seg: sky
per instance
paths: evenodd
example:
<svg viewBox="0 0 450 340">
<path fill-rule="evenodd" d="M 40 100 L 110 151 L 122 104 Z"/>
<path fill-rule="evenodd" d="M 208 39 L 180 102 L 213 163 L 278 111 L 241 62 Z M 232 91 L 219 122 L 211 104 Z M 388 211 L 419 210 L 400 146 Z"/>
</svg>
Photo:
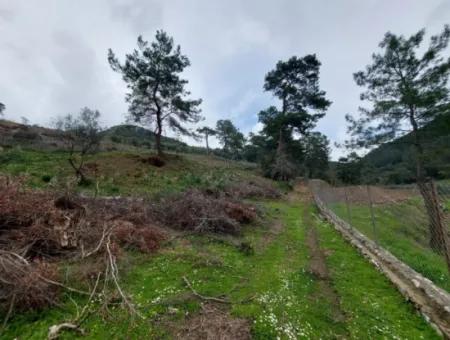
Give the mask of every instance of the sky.
<svg viewBox="0 0 450 340">
<path fill-rule="evenodd" d="M 263 91 L 264 76 L 280 60 L 315 53 L 322 64 L 320 85 L 333 103 L 315 129 L 329 136 L 332 143 L 345 141 L 346 135 L 345 113 L 355 114 L 362 104 L 359 98 L 360 91 L 353 79 L 353 73 L 363 69 L 370 63 L 372 53 L 376 52 L 385 32 L 390 31 L 397 34 L 410 35 L 425 27 L 428 34 L 437 34 L 450 19 L 450 0 L 258 0 L 0 0 L 0 101 L 6 105 L 5 118 L 20 121 L 24 116 L 33 124 L 48 126 L 54 117 L 69 113 L 76 113 L 84 106 L 100 110 L 104 127 L 125 122 L 127 106 L 124 100 L 126 89 L 120 75 L 112 71 L 107 61 L 107 49 L 112 48 L 120 60 L 135 48 L 137 35 L 143 35 L 145 40 L 153 40 L 157 28 L 167 31 L 190 59 L 191 65 L 184 73 L 193 98 L 203 98 L 202 113 L 205 119 L 200 125 L 214 126 L 218 119 L 230 119 L 245 133 L 258 131 L 257 113 L 269 106 L 280 104 L 271 94 Z M 344 151 L 333 146 L 332 159 L 339 157 Z M 196 141 L 179 138 L 192 144 Z M 212 141 L 213 146 L 217 146 L 217 141 Z"/>
</svg>

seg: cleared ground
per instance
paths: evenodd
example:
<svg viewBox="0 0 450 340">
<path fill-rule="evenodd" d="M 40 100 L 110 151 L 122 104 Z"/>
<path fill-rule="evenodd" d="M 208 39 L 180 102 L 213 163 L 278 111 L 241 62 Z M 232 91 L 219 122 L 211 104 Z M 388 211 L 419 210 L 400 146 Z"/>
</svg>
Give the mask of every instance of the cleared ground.
<svg viewBox="0 0 450 340">
<path fill-rule="evenodd" d="M 125 289 L 130 292 L 145 320 L 131 319 L 121 311 L 111 311 L 114 318 L 109 321 L 101 315 L 91 315 L 82 326 L 88 331 L 87 337 L 93 339 L 114 338 L 170 338 L 213 339 L 221 335 L 223 339 L 252 338 L 258 339 L 339 338 L 433 339 L 438 337 L 434 331 L 401 296 L 389 282 L 336 233 L 333 228 L 318 217 L 316 209 L 301 192 L 296 192 L 287 200 L 257 203 L 267 209 L 264 226 L 257 228 L 249 228 L 242 239 L 193 236 L 177 239 L 155 256 L 135 256 L 127 263 L 122 263 L 123 269 L 130 268 L 122 276 Z M 66 302 L 59 307 L 39 313 L 16 316 L 8 326 L 3 338 L 42 339 L 46 337 L 49 326 L 71 317 L 76 313 L 75 301 L 81 306 L 83 301 L 74 296 L 72 302 L 67 295 Z M 236 241 L 249 243 L 255 253 L 244 252 L 236 246 Z M 76 333 L 64 333 L 63 338 L 76 338 Z"/>
</svg>

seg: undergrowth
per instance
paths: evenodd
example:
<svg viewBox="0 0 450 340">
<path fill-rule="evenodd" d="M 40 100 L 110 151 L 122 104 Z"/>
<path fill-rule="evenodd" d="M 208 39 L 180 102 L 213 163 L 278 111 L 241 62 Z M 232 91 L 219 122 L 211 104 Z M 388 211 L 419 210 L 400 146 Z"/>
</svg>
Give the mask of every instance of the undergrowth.
<svg viewBox="0 0 450 340">
<path fill-rule="evenodd" d="M 321 247 L 331 252 L 327 259 L 331 274 L 331 283 L 340 299 L 338 308 L 343 310 L 346 319 L 339 322 L 333 321 L 330 312 L 331 308 L 337 308 L 336 303 L 321 295 L 320 282 L 308 272 L 309 254 L 305 242 L 306 221 L 302 220 L 302 209 L 313 209 L 298 203 L 273 202 L 265 204 L 268 223 L 258 228 L 248 228 L 244 230 L 244 237 L 239 241 L 249 243 L 255 251 L 251 254 L 243 252 L 236 246 L 237 238 L 219 238 L 206 236 L 191 236 L 176 240 L 155 256 L 139 255 L 129 251 L 129 263 L 122 263 L 128 270 L 122 277 L 124 289 L 130 293 L 140 312 L 145 316 L 146 320 L 130 319 L 119 309 L 111 311 L 114 319 L 95 314 L 91 315 L 82 326 L 89 331 L 88 337 L 93 339 L 114 338 L 170 338 L 175 328 L 197 313 L 205 302 L 195 297 L 183 281 L 183 277 L 187 278 L 195 290 L 205 296 L 226 298 L 230 301 L 229 310 L 233 316 L 250 319 L 251 323 L 251 335 L 256 339 L 335 338 L 340 335 L 348 338 L 429 339 L 437 337 L 433 330 L 414 311 L 412 306 L 407 304 L 391 284 L 349 245 L 328 225 L 314 218 L 309 221 L 318 229 Z M 45 338 L 49 326 L 68 318 L 76 311 L 74 303 L 67 299 L 60 308 L 47 309 L 40 314 L 29 313 L 15 317 L 6 330 L 5 338 L 23 338 L 40 339 Z M 278 220 L 285 227 L 277 231 L 272 228 Z M 64 333 L 62 339 L 76 338 L 76 333 Z M 73 295 L 73 300 L 80 305 L 84 302 Z"/>
</svg>

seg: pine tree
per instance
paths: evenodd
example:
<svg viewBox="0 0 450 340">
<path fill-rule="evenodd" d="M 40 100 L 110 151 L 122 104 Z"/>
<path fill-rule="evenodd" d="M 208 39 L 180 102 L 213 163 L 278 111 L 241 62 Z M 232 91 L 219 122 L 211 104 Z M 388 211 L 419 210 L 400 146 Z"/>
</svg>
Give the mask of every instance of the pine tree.
<svg viewBox="0 0 450 340">
<path fill-rule="evenodd" d="M 155 130 L 156 147 L 158 154 L 162 155 L 161 137 L 165 126 L 180 134 L 187 135 L 192 135 L 191 131 L 186 127 L 185 123 L 196 123 L 201 119 L 199 106 L 202 99 L 193 100 L 187 98 L 191 93 L 184 88 L 188 81 L 180 77 L 181 72 L 190 65 L 189 59 L 181 53 L 180 45 L 175 46 L 172 38 L 168 36 L 166 32 L 160 30 L 156 32 L 155 41 L 150 44 L 139 35 L 137 42 L 138 49 L 126 55 L 125 61 L 122 65 L 110 48 L 108 55 L 108 60 L 113 70 L 122 74 L 129 90 L 125 100 L 129 103 L 129 116 L 135 122 L 152 126 Z"/>
<path fill-rule="evenodd" d="M 424 200 L 430 222 L 430 245 L 435 249 L 440 251 L 444 250 L 446 237 L 442 223 L 442 211 L 433 196 L 433 190 L 425 172 L 424 158 L 426 151 L 421 135 L 421 128 L 439 115 L 450 112 L 450 100 L 448 83 L 450 71 L 450 58 L 444 58 L 443 53 L 449 44 L 450 34 L 450 26 L 445 26 L 441 34 L 431 37 L 430 45 L 423 53 L 419 54 L 424 37 L 426 31 L 422 30 L 408 38 L 388 32 L 379 45 L 382 51 L 372 55 L 372 64 L 367 66 L 366 70 L 355 73 L 354 77 L 357 84 L 367 89 L 361 95 L 361 99 L 368 101 L 373 105 L 369 108 L 361 108 L 358 120 L 348 114 L 347 119 L 350 124 L 349 129 L 352 139 L 346 144 L 351 147 L 365 147 L 386 142 L 408 132 L 413 135 L 413 143 L 416 153 L 416 177 L 418 186 Z M 410 129 L 405 130 L 408 125 Z"/>
<path fill-rule="evenodd" d="M 206 126 L 203 127 L 198 129 L 197 128 L 197 132 L 203 135 L 205 139 L 207 152 L 208 156 L 210 153 L 209 144 L 208 140 L 209 136 L 213 136 L 216 135 L 216 131 Z"/>
<path fill-rule="evenodd" d="M 305 135 L 313 128 L 318 120 L 323 117 L 331 102 L 325 98 L 325 92 L 319 89 L 319 76 L 320 64 L 315 55 L 307 55 L 302 58 L 292 57 L 287 61 L 279 61 L 274 69 L 266 75 L 264 89 L 273 93 L 281 102 L 281 111 L 274 106 L 259 112 L 259 120 L 264 126 L 262 132 L 265 136 L 277 144 L 271 177 L 286 179 L 293 176 L 293 164 L 290 156 L 294 156 L 301 151 L 301 145 L 292 139 L 294 134 Z"/>
</svg>

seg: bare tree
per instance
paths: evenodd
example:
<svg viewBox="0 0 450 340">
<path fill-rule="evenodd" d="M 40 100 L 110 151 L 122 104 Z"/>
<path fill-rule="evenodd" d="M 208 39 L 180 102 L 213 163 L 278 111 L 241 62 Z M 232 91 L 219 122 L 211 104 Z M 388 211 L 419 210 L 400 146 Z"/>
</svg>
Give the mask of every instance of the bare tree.
<svg viewBox="0 0 450 340">
<path fill-rule="evenodd" d="M 78 115 L 69 114 L 65 116 L 58 118 L 55 124 L 58 129 L 64 131 L 64 140 L 68 148 L 69 154 L 68 162 L 73 169 L 80 183 L 87 183 L 88 180 L 83 171 L 84 162 L 87 154 L 96 150 L 100 144 L 101 138 L 101 128 L 99 122 L 100 112 L 97 110 L 92 110 L 86 107 L 80 110 Z"/>
</svg>

